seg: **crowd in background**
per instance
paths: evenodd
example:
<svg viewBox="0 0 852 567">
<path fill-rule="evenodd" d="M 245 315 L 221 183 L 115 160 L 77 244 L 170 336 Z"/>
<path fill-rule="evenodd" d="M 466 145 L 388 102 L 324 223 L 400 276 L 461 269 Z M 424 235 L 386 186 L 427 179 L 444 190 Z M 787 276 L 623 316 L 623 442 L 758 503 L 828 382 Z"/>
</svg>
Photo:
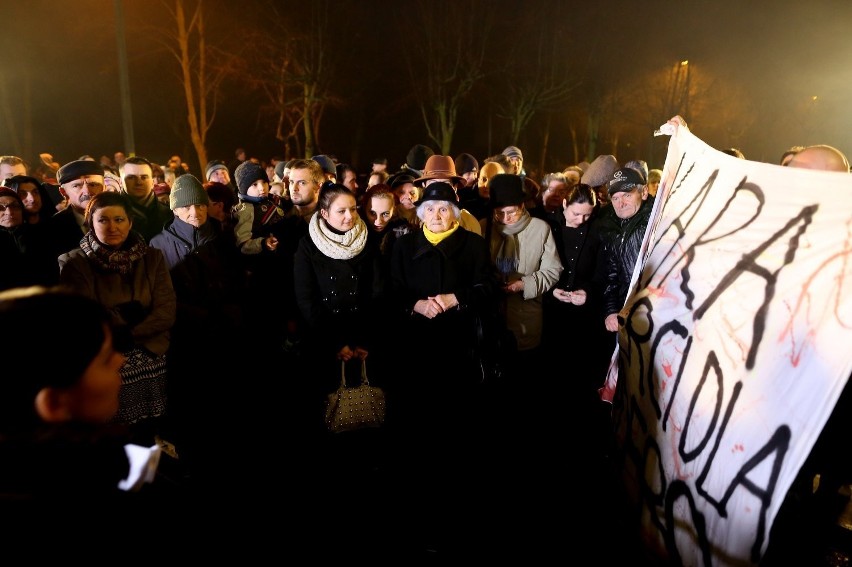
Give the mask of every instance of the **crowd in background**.
<svg viewBox="0 0 852 567">
<path fill-rule="evenodd" d="M 263 163 L 238 151 L 234 161 L 213 160 L 196 176 L 177 155 L 161 166 L 140 156 L 82 157 L 59 166 L 48 153 L 35 168 L 15 156 L 0 156 L 0 292 L 0 322 L 22 296 L 42 310 L 31 317 L 48 324 L 50 316 L 35 298 L 57 295 L 71 305 L 82 297 L 99 307 L 95 336 L 74 337 L 60 325 L 50 342 L 33 328 L 29 338 L 48 351 L 52 341 L 91 342 L 89 359 L 51 373 L 71 373 L 63 384 L 31 384 L 15 398 L 0 397 L 5 405 L 37 402 L 37 413 L 17 422 L 0 418 L 0 454 L 11 440 L 28 439 L 53 460 L 68 451 L 53 442 L 55 430 L 71 423 L 90 428 L 74 438 L 74 447 L 90 447 L 107 426 L 138 445 L 159 447 L 175 462 L 169 482 L 173 489 L 196 495 L 281 466 L 282 449 L 303 480 L 325 483 L 367 482 L 387 492 L 387 505 L 413 523 L 405 543 L 412 548 L 457 549 L 467 544 L 464 513 L 447 513 L 469 507 L 499 511 L 482 478 L 504 483 L 540 476 L 513 505 L 530 514 L 540 499 L 563 499 L 550 491 L 566 479 L 609 474 L 594 465 L 605 461 L 613 443 L 607 407 L 597 396 L 616 345 L 619 318 L 662 174 L 640 160 L 623 163 L 609 154 L 534 178 L 525 171 L 522 149 L 511 145 L 495 156 L 443 156 L 417 143 L 396 168 L 380 157 L 363 173 L 327 155 Z M 383 428 L 348 434 L 330 434 L 323 420 L 325 399 L 339 384 L 342 365 L 347 383 L 357 384 L 363 362 L 373 384 L 387 391 L 388 414 Z M 13 467 L 0 474 L 0 492 L 26 501 L 53 494 L 67 468 L 27 478 L 28 468 Z M 780 164 L 850 170 L 844 155 L 831 147 L 792 148 Z M 74 382 L 102 355 L 110 382 L 105 392 L 80 393 Z M 115 400 L 102 411 L 85 412 L 61 394 L 67 391 Z M 120 456 L 96 490 L 109 493 L 124 476 Z M 580 429 L 585 435 L 565 451 L 563 442 Z M 222 446 L 239 446 L 238 457 L 222 458 Z"/>
</svg>

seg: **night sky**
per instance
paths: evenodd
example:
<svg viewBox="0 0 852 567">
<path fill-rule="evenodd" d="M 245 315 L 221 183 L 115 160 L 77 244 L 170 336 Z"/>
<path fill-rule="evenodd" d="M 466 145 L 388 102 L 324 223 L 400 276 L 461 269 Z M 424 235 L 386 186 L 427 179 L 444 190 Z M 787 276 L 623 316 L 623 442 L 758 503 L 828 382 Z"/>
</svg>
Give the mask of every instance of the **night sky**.
<svg viewBox="0 0 852 567">
<path fill-rule="evenodd" d="M 852 1 L 681 0 L 562 2 L 557 0 L 497 1 L 480 3 L 481 18 L 494 17 L 496 22 L 487 56 L 487 77 L 465 101 L 450 153 L 472 152 L 480 160 L 514 142 L 522 148 L 528 165 L 543 161 L 545 170 L 561 169 L 575 161 L 570 132 L 573 127 L 584 152 L 588 106 L 596 93 L 619 87 L 664 92 L 666 75 L 680 60 L 688 60 L 695 84 L 686 119 L 695 134 L 717 148 L 737 146 L 752 160 L 776 162 L 785 148 L 795 144 L 828 143 L 852 154 Z M 60 164 L 84 155 L 111 155 L 124 147 L 113 0 L 0 0 L 3 23 L 0 44 L 0 154 L 19 154 L 32 163 L 40 152 L 50 152 Z M 400 166 L 409 147 L 420 142 L 438 148 L 427 136 L 404 64 L 404 50 L 419 48 L 415 32 L 422 28 L 409 0 L 328 1 L 338 67 L 335 82 L 337 104 L 324 112 L 319 150 L 366 171 L 373 156 L 387 156 L 392 168 Z M 176 63 L 159 41 L 156 27 L 171 28 L 168 12 L 159 0 L 124 0 L 135 152 L 161 163 L 176 152 L 194 168 L 198 166 L 189 139 Z M 509 139 L 508 123 L 494 111 L 507 61 L 531 60 L 539 34 L 557 37 L 579 85 L 563 109 L 537 115 L 516 141 Z M 250 62 L 242 79 L 235 77 L 222 86 L 219 112 L 208 140 L 209 158 L 230 159 L 238 145 L 260 160 L 283 154 L 283 144 L 274 139 L 274 124 L 262 111 L 262 101 L 250 78 L 270 71 Z M 248 54 L 259 33 L 274 30 L 264 1 L 205 0 L 211 45 Z M 602 121 L 596 153 L 615 153 L 620 160 L 644 159 L 661 168 L 665 142 L 651 139 L 652 128 L 631 113 Z M 283 29 L 300 29 L 309 25 L 295 18 L 284 23 Z M 542 147 L 550 124 L 546 159 Z M 427 3 L 440 11 L 440 1 Z M 301 4 L 278 2 L 279 7 Z"/>
</svg>

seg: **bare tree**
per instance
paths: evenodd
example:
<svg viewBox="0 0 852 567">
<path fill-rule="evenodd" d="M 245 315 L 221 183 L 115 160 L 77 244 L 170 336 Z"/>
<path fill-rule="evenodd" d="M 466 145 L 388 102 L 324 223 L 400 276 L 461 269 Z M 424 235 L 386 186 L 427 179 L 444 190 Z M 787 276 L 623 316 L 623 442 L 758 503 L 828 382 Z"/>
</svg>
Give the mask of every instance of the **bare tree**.
<svg viewBox="0 0 852 567">
<path fill-rule="evenodd" d="M 500 77 L 508 80 L 502 81 L 500 91 L 502 95 L 498 107 L 498 114 L 510 122 L 510 144 L 516 145 L 520 143 L 521 134 L 536 113 L 555 111 L 567 101 L 571 92 L 581 84 L 570 53 L 569 30 L 562 15 L 565 2 L 555 2 L 549 7 L 548 16 L 542 23 L 539 14 L 529 13 L 525 25 L 516 25 L 517 40 L 515 45 L 527 47 L 530 37 L 536 38 L 535 50 L 532 57 L 511 56 L 507 59 L 512 65 L 509 72 L 501 73 Z"/>
<path fill-rule="evenodd" d="M 166 45 L 179 64 L 180 74 L 187 110 L 187 118 L 192 143 L 202 172 L 207 162 L 207 135 L 216 117 L 219 90 L 223 80 L 239 67 L 239 55 L 209 44 L 205 26 L 205 13 L 203 9 L 203 0 L 197 0 L 194 5 L 188 8 L 192 0 L 174 0 L 174 8 L 163 2 L 175 23 L 174 33 L 167 32 Z M 212 59 L 216 64 L 209 64 Z"/>
<path fill-rule="evenodd" d="M 277 2 L 267 2 L 265 9 L 270 15 L 271 28 L 256 33 L 258 40 L 249 42 L 261 47 L 253 56 L 253 60 L 262 62 L 262 67 L 273 71 L 246 80 L 259 88 L 267 102 L 266 111 L 273 116 L 276 124 L 275 137 L 285 143 L 285 155 L 291 155 L 291 151 L 309 157 L 316 154 L 320 138 L 320 127 L 325 110 L 330 105 L 340 104 L 340 99 L 332 94 L 334 74 L 340 52 L 332 43 L 333 37 L 330 16 L 334 11 L 327 0 L 305 3 L 288 3 L 284 9 Z"/>
<path fill-rule="evenodd" d="M 401 25 L 406 35 L 405 41 L 415 47 L 403 51 L 410 80 L 429 138 L 439 146 L 442 155 L 449 155 L 461 105 L 474 86 L 484 75 L 483 69 L 487 41 L 490 35 L 493 10 L 481 4 L 478 0 L 434 1 L 418 0 L 414 6 L 413 17 L 417 19 L 417 26 Z M 412 16 L 411 12 L 400 10 L 399 14 L 409 21 Z"/>
</svg>

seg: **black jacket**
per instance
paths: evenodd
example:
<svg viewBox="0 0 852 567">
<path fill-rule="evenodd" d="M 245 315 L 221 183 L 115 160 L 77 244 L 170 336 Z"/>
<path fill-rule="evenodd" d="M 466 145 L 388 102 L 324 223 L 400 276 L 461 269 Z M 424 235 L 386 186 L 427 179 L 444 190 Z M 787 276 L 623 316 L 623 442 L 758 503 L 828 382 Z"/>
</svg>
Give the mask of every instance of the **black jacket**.
<svg viewBox="0 0 852 567">
<path fill-rule="evenodd" d="M 626 299 L 634 267 L 638 257 L 647 224 L 649 220 L 653 204 L 653 200 L 645 200 L 637 213 L 628 219 L 618 219 L 621 230 L 607 241 L 603 251 L 604 272 L 605 276 L 604 299 L 604 307 L 606 315 L 619 312 L 622 308 Z"/>
</svg>

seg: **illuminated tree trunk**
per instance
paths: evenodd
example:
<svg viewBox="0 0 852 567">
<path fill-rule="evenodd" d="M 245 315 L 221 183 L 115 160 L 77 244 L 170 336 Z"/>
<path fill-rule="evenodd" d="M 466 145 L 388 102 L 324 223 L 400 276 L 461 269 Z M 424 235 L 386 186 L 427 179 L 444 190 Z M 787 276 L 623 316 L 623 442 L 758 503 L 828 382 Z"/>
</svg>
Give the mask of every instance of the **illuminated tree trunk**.
<svg viewBox="0 0 852 567">
<path fill-rule="evenodd" d="M 191 140 L 200 166 L 198 171 L 203 171 L 207 163 L 206 137 L 214 116 L 208 109 L 207 99 L 208 87 L 206 73 L 206 49 L 204 31 L 204 23 L 201 0 L 199 0 L 190 22 L 187 22 L 182 0 L 176 0 L 175 9 L 179 55 L 185 99 L 187 107 L 187 119 L 190 129 Z M 193 30 L 197 37 L 197 63 L 194 69 L 192 64 L 191 43 Z"/>
</svg>

